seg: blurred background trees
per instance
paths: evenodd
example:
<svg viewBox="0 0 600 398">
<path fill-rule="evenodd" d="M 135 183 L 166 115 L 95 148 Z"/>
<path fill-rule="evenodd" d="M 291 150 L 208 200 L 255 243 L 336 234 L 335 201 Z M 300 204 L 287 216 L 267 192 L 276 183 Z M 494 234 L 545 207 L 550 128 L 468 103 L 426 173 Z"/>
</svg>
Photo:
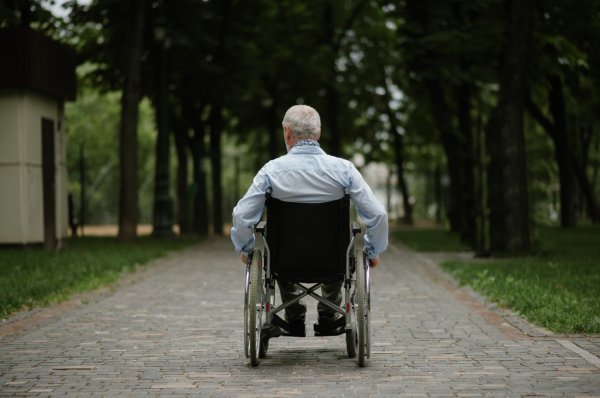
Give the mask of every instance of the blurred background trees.
<svg viewBox="0 0 600 398">
<path fill-rule="evenodd" d="M 280 123 L 286 109 L 297 102 L 309 104 L 321 112 L 323 127 L 322 147 L 329 153 L 353 159 L 362 170 L 375 170 L 378 178 L 372 184 L 397 221 L 410 224 L 427 220 L 445 225 L 483 256 L 497 251 L 520 252 L 530 250 L 534 224 L 559 224 L 563 227 L 600 222 L 598 171 L 600 164 L 600 2 L 589 0 L 416 1 L 355 0 L 259 1 L 251 3 L 237 0 L 117 1 L 65 2 L 63 18 L 46 11 L 61 6 L 43 0 L 1 1 L 2 27 L 25 23 L 75 47 L 81 56 L 79 98 L 67 107 L 69 173 L 75 198 L 85 181 L 86 223 L 119 222 L 122 240 L 134 239 L 136 223 L 154 223 L 159 216 L 183 233 L 224 234 L 232 207 L 244 193 L 256 171 L 268 160 L 284 154 Z M 171 209 L 156 211 L 157 184 L 165 184 Z"/>
</svg>

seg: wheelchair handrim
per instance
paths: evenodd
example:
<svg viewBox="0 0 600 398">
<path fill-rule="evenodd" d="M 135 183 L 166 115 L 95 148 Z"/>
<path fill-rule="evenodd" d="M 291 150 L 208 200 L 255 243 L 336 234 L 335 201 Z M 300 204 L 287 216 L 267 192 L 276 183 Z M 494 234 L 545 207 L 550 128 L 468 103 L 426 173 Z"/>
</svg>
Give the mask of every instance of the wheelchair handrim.
<svg viewBox="0 0 600 398">
<path fill-rule="evenodd" d="M 249 358 L 250 354 L 249 349 L 249 342 L 248 319 L 248 297 L 249 291 L 250 269 L 249 263 L 246 268 L 245 294 L 244 299 L 244 348 L 245 358 Z"/>
<path fill-rule="evenodd" d="M 370 358 L 370 340 L 371 336 L 370 325 L 370 267 L 371 266 L 367 265 L 365 271 L 366 271 L 365 280 L 366 305 L 365 321 L 366 335 L 365 333 L 366 341 L 366 354 L 367 358 Z"/>
</svg>

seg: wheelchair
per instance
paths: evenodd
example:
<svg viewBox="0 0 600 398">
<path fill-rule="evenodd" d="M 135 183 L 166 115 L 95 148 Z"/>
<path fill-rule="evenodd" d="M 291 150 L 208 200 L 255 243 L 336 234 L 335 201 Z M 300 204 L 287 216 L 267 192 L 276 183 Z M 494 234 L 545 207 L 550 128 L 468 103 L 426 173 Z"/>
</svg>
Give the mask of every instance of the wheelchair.
<svg viewBox="0 0 600 398">
<path fill-rule="evenodd" d="M 350 223 L 350 199 L 348 194 L 338 200 L 324 203 L 310 204 L 283 201 L 273 198 L 267 192 L 266 199 L 266 221 L 259 222 L 254 229 L 256 243 L 254 251 L 250 254 L 246 269 L 244 309 L 244 351 L 252 366 L 258 366 L 260 358 L 266 358 L 270 338 L 275 337 L 270 332 L 274 326 L 289 332 L 291 326 L 277 314 L 305 297 L 310 296 L 341 315 L 336 322 L 338 335 L 345 334 L 348 358 L 357 358 L 359 366 L 363 367 L 370 356 L 370 280 L 368 259 L 362 250 L 359 263 L 355 236 L 362 231 L 356 222 Z M 302 293 L 292 300 L 276 306 L 275 295 L 275 281 L 289 282 Z M 340 306 L 314 292 L 325 284 L 332 282 L 343 282 L 343 299 Z"/>
</svg>

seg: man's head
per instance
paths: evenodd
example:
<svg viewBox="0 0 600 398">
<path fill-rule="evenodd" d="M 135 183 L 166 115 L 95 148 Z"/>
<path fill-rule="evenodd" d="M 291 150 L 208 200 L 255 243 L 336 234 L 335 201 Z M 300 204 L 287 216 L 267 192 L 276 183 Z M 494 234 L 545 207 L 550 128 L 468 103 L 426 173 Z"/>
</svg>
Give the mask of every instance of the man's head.
<svg viewBox="0 0 600 398">
<path fill-rule="evenodd" d="M 305 105 L 295 105 L 288 109 L 285 115 L 282 123 L 284 130 L 284 137 L 286 141 L 286 146 L 290 147 L 297 141 L 310 139 L 318 141 L 320 137 L 321 127 L 320 117 L 317 111 L 312 107 Z"/>
</svg>

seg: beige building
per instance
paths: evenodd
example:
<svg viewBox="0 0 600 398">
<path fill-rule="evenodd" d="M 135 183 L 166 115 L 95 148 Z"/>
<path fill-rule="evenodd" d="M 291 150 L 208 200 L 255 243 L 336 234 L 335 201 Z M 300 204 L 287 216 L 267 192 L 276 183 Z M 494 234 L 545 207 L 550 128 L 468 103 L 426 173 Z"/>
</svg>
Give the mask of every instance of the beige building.
<svg viewBox="0 0 600 398">
<path fill-rule="evenodd" d="M 72 51 L 37 32 L 27 28 L 0 29 L 0 52 L 3 60 L 0 64 L 0 244 L 15 244 L 20 245 L 41 244 L 52 249 L 67 235 L 68 225 L 65 125 L 63 121 L 64 101 L 75 99 L 75 56 Z"/>
</svg>

